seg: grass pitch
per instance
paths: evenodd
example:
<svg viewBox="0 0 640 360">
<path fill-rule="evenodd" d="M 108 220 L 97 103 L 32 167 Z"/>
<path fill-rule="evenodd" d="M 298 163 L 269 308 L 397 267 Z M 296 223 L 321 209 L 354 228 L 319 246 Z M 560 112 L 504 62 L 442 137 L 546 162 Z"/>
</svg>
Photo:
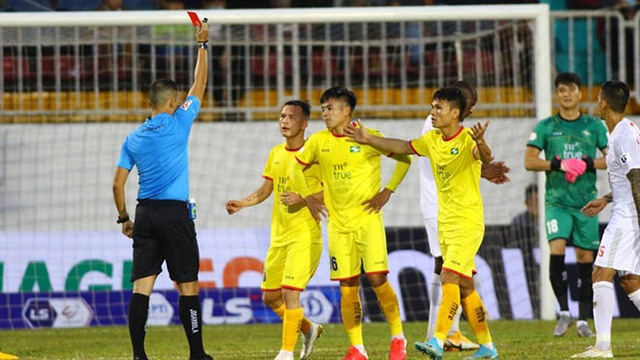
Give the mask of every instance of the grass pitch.
<svg viewBox="0 0 640 360">
<path fill-rule="evenodd" d="M 23 359 L 132 359 L 127 327 L 94 327 L 77 329 L 51 329 L 0 331 L 0 351 L 18 355 Z M 552 334 L 556 321 L 491 321 L 490 328 L 501 359 L 568 359 L 572 354 L 583 351 L 585 347 L 593 344 L 595 339 L 578 338 L 573 326 L 564 337 L 556 338 Z M 217 360 L 273 359 L 279 350 L 281 339 L 281 324 L 255 325 L 227 325 L 205 326 L 203 331 L 206 350 Z M 178 326 L 149 327 L 146 339 L 147 353 L 151 359 L 188 359 L 188 349 L 182 327 Z M 636 319 L 614 319 L 612 338 L 615 358 L 628 359 L 640 359 L 640 322 Z M 331 359 L 342 359 L 350 346 L 341 324 L 328 324 L 325 328 L 325 334 L 318 342 L 312 359 L 318 360 Z M 371 360 L 388 359 L 389 331 L 386 323 L 366 323 L 364 327 L 364 340 Z M 425 322 L 408 322 L 403 325 L 408 341 L 408 359 L 428 359 L 413 348 L 413 341 L 422 341 L 427 327 Z M 471 353 L 445 353 L 445 359 L 458 360 Z M 473 339 L 467 324 L 462 322 L 463 331 Z M 298 359 L 301 344 L 299 340 L 295 354 Z"/>
</svg>

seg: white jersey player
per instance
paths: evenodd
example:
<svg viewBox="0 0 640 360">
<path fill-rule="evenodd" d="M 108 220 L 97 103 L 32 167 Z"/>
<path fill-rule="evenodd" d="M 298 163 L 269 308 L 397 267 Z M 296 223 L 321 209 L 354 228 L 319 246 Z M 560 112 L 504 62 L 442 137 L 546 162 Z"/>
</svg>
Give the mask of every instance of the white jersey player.
<svg viewBox="0 0 640 360">
<path fill-rule="evenodd" d="M 607 81 L 602 87 L 598 98 L 601 116 L 605 121 L 610 132 L 610 136 L 606 161 L 611 193 L 588 203 L 582 210 L 586 215 L 593 216 L 599 212 L 609 203 L 613 203 L 611 217 L 603 235 L 596 257 L 592 280 L 593 286 L 594 319 L 596 331 L 596 344 L 584 352 L 572 356 L 572 358 L 612 358 L 611 343 L 611 326 L 616 298 L 613 282 L 614 276 L 618 274 L 621 286 L 635 306 L 640 310 L 640 237 L 638 212 L 640 205 L 640 131 L 636 125 L 623 115 L 629 98 L 629 87 L 621 81 Z"/>
</svg>

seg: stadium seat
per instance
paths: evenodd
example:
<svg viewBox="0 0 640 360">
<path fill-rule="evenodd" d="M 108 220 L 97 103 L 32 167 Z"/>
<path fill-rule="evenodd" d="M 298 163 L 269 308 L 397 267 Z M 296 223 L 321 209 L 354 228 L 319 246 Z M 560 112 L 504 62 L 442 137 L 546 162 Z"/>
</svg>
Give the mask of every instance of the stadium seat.
<svg viewBox="0 0 640 360">
<path fill-rule="evenodd" d="M 320 78 L 324 77 L 327 73 L 327 62 L 330 69 L 331 76 L 335 77 L 343 75 L 343 71 L 340 70 L 339 62 L 337 57 L 333 56 L 330 51 L 326 51 L 321 48 L 319 49 L 315 49 L 312 51 L 311 68 L 312 74 L 314 78 Z"/>
<path fill-rule="evenodd" d="M 481 75 L 489 75 L 495 73 L 494 56 L 493 51 L 487 50 L 482 50 L 480 53 L 480 68 L 479 70 Z M 478 74 L 477 63 L 477 54 L 475 50 L 465 50 L 463 61 L 463 74 Z"/>
<path fill-rule="evenodd" d="M 98 10 L 102 4 L 102 0 L 58 0 L 56 7 L 56 10 L 63 11 L 91 11 Z"/>
<path fill-rule="evenodd" d="M 270 51 L 266 54 L 254 54 L 251 59 L 251 71 L 253 75 L 263 79 L 266 78 L 276 78 L 278 74 L 277 53 Z M 285 56 L 284 61 L 284 69 L 286 77 L 290 77 L 292 69 L 291 56 Z"/>
<path fill-rule="evenodd" d="M 5 81 L 15 81 L 20 79 L 20 66 L 21 64 L 22 75 L 22 79 L 29 79 L 33 78 L 35 74 L 31 70 L 29 64 L 29 60 L 25 55 L 21 59 L 14 55 L 7 55 L 5 54 L 2 59 L 3 65 L 3 73 Z"/>
<path fill-rule="evenodd" d="M 6 0 L 5 5 L 6 11 L 22 12 L 41 11 L 51 11 L 55 9 L 49 0 L 32 0 L 28 1 L 22 0 Z"/>
</svg>

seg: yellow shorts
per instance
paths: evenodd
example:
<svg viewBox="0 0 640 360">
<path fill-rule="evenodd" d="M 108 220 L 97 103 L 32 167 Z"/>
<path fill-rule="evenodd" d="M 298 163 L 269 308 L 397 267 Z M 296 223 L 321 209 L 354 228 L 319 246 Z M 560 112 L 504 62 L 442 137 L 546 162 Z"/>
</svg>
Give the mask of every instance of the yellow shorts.
<svg viewBox="0 0 640 360">
<path fill-rule="evenodd" d="M 270 247 L 267 252 L 261 288 L 264 291 L 274 291 L 283 288 L 298 290 L 304 290 L 317 269 L 322 252 L 323 245 L 321 242 L 313 243 L 306 241 L 299 241 L 297 242 L 292 242 L 282 246 Z"/>
<path fill-rule="evenodd" d="M 439 241 L 444 262 L 443 269 L 456 273 L 461 276 L 468 278 L 472 277 L 475 270 L 475 256 L 477 253 L 484 237 L 484 226 L 469 227 L 459 226 L 460 227 L 439 230 Z"/>
<path fill-rule="evenodd" d="M 386 236 L 382 216 L 374 217 L 372 221 L 359 229 L 351 232 L 343 232 L 333 231 L 330 227 L 328 231 L 328 238 L 330 257 L 330 274 L 331 280 L 346 280 L 360 276 L 362 265 L 366 274 L 379 273 L 388 273 L 388 262 Z"/>
</svg>

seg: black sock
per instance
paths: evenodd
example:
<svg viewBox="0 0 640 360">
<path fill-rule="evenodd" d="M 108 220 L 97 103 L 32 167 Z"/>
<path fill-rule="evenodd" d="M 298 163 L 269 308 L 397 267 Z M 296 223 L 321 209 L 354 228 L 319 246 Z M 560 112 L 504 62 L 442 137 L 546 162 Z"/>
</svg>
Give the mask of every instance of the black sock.
<svg viewBox="0 0 640 360">
<path fill-rule="evenodd" d="M 190 355 L 191 359 L 201 359 L 205 357 L 202 339 L 202 315 L 200 302 L 198 294 L 197 296 L 180 296 L 179 305 L 179 313 L 190 348 Z"/>
<path fill-rule="evenodd" d="M 579 289 L 579 320 L 586 320 L 593 316 L 593 300 L 592 277 L 593 268 L 591 263 L 577 263 L 579 275 L 578 283 Z"/>
<path fill-rule="evenodd" d="M 133 293 L 130 300 L 128 316 L 129 322 L 129 329 L 130 337 L 133 348 L 134 359 L 146 360 L 147 358 L 144 347 L 144 341 L 146 333 L 146 324 L 148 316 L 149 298 L 148 296 L 138 293 Z"/>
<path fill-rule="evenodd" d="M 550 281 L 561 311 L 569 311 L 568 302 L 568 285 L 566 269 L 565 268 L 564 255 L 550 255 Z"/>
</svg>

